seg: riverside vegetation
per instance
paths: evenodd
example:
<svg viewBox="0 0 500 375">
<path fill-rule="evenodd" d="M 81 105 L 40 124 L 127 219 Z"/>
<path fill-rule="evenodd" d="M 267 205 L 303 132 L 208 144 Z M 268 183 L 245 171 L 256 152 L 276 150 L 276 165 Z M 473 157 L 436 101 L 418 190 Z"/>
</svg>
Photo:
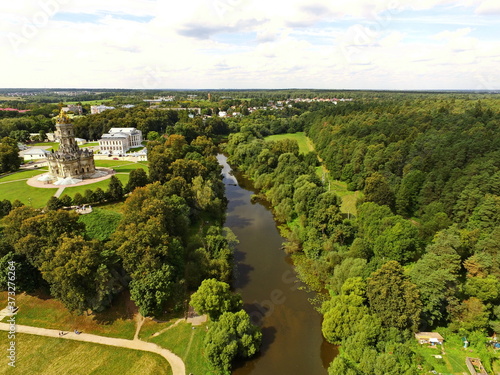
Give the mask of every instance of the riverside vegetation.
<svg viewBox="0 0 500 375">
<path fill-rule="evenodd" d="M 242 122 L 238 133 L 231 134 L 226 148 L 231 162 L 250 177 L 262 196 L 270 202 L 286 239 L 285 250 L 294 255 L 295 263 L 304 278 L 313 289 L 329 291 L 318 308 L 324 314 L 323 333 L 328 342 L 342 345 L 340 353 L 328 369 L 331 374 L 415 374 L 433 369 L 432 362 L 418 353 L 413 336 L 415 331 L 437 329 L 446 336 L 472 337 L 473 347 L 482 353 L 487 371 L 498 365 L 498 358 L 486 348 L 487 334 L 500 331 L 500 255 L 498 248 L 500 229 L 500 158 L 499 149 L 500 102 L 496 97 L 480 101 L 447 97 L 405 98 L 402 94 L 397 101 L 388 95 L 384 100 L 350 103 L 307 112 L 288 120 L 288 131 L 306 131 L 332 177 L 345 182 L 350 190 L 362 190 L 365 196 L 357 202 L 357 216 L 348 218 L 340 212 L 340 200 L 316 173 L 318 158 L 315 152 L 300 153 L 297 142 L 290 139 L 264 141 L 270 127 Z"/>
</svg>

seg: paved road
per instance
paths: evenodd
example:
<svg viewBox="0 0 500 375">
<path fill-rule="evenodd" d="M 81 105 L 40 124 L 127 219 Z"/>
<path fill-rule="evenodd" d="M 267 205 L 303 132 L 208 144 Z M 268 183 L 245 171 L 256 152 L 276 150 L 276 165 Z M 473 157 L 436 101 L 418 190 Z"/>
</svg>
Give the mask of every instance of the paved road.
<svg viewBox="0 0 500 375">
<path fill-rule="evenodd" d="M 90 334 L 82 333 L 78 335 L 73 332 L 70 332 L 60 338 L 59 333 L 61 331 L 56 330 L 20 325 L 16 325 L 16 332 L 20 333 L 24 333 L 71 340 L 88 342 L 126 348 L 151 352 L 159 354 L 168 361 L 172 369 L 173 375 L 186 375 L 185 366 L 181 358 L 180 358 L 168 350 L 160 347 L 155 344 L 138 340 L 131 340 L 107 337 Z M 5 323 L 0 323 L 0 330 L 9 331 L 9 324 Z"/>
</svg>

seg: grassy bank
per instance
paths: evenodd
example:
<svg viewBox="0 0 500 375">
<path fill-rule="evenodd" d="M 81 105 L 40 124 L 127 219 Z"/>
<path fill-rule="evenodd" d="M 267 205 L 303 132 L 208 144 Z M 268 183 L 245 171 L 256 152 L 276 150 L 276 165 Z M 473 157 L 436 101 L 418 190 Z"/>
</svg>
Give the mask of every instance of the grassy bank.
<svg viewBox="0 0 500 375">
<path fill-rule="evenodd" d="M 25 334 L 16 334 L 16 352 L 17 356 L 15 371 L 7 365 L 7 357 L 0 367 L 0 374 L 8 374 L 12 373 L 46 375 L 61 374 L 84 375 L 90 374 L 111 375 L 133 375 L 137 374 L 152 375 L 168 375 L 173 373 L 166 360 L 157 354 L 103 345 Z M 7 349 L 8 333 L 1 331 L 0 339 L 2 349 Z"/>
<path fill-rule="evenodd" d="M 126 293 L 116 297 L 112 306 L 101 313 L 97 313 L 93 315 L 76 315 L 67 310 L 61 302 L 46 295 L 40 293 L 32 295 L 22 293 L 16 295 L 16 305 L 20 308 L 15 320 L 18 324 L 38 327 L 70 331 L 77 329 L 84 332 L 105 336 L 132 339 L 135 332 L 135 323 L 133 319 L 133 315 L 136 311 L 136 307 L 130 300 Z M 0 306 L 6 306 L 7 302 L 7 292 L 0 292 Z"/>
</svg>

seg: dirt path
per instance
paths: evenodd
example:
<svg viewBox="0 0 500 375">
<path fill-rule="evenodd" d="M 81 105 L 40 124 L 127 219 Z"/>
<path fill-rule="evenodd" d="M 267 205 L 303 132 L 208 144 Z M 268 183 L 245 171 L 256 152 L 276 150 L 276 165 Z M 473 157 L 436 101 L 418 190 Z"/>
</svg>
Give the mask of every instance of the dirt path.
<svg viewBox="0 0 500 375">
<path fill-rule="evenodd" d="M 151 352 L 159 354 L 167 360 L 171 366 L 173 375 L 185 375 L 185 366 L 183 360 L 168 350 L 160 347 L 155 344 L 138 340 L 131 340 L 107 337 L 90 334 L 82 333 L 78 335 L 73 332 L 69 332 L 65 335 L 61 337 L 58 330 L 49 329 L 20 325 L 16 325 L 16 332 L 39 335 L 49 337 L 94 343 L 131 349 Z M 9 331 L 9 324 L 5 323 L 0 323 L 0 330 Z"/>
</svg>

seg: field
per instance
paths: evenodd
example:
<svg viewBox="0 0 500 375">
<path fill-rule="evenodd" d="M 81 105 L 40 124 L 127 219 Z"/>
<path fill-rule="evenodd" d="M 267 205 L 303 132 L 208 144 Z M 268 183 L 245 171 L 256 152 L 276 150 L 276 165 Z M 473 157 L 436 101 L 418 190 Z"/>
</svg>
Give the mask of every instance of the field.
<svg viewBox="0 0 500 375">
<path fill-rule="evenodd" d="M 314 150 L 314 146 L 310 140 L 305 134 L 304 132 L 297 132 L 299 133 L 294 133 L 282 134 L 272 135 L 265 138 L 266 141 L 276 141 L 286 139 L 296 140 L 299 146 L 299 151 L 301 154 L 305 154 L 309 152 Z"/>
<path fill-rule="evenodd" d="M 124 375 L 133 375 L 137 374 L 152 375 L 166 375 L 171 374 L 171 370 L 166 360 L 157 354 L 103 345 L 25 334 L 16 334 L 16 373 L 23 374 L 51 375 L 58 374 L 86 375 L 90 374 L 111 375 L 117 374 Z M 4 361 L 0 367 L 0 374 L 12 374 L 12 370 L 7 364 L 7 356 L 2 356 Z M 7 348 L 7 332 L 1 331 L 0 335 L 1 349 L 5 352 Z"/>
<path fill-rule="evenodd" d="M 122 216 L 122 215 L 113 211 L 104 209 L 98 207 L 93 209 L 93 211 L 89 214 L 79 216 L 79 221 L 84 223 L 86 227 L 86 233 L 89 237 L 93 239 L 97 239 L 102 241 L 107 240 L 114 231 L 115 231 Z"/>
<path fill-rule="evenodd" d="M 353 192 L 347 190 L 347 183 L 338 180 L 330 179 L 329 183 L 330 189 L 338 195 L 342 199 L 341 210 L 343 213 L 356 215 L 357 212 L 356 207 L 356 202 L 363 194 L 359 191 Z M 273 135 L 265 138 L 266 141 L 273 141 L 285 139 L 297 140 L 299 147 L 299 153 L 304 154 L 314 150 L 314 146 L 311 140 L 306 136 L 304 132 Z M 323 177 L 324 172 L 328 177 L 328 171 L 324 165 L 316 168 L 317 176 Z"/>
<path fill-rule="evenodd" d="M 40 142 L 30 145 L 33 147 L 48 146 L 51 148 L 55 151 L 57 151 L 59 148 L 59 142 Z"/>
<path fill-rule="evenodd" d="M 123 293 L 115 298 L 113 305 L 102 313 L 97 313 L 91 316 L 85 315 L 76 315 L 67 310 L 61 302 L 41 293 L 34 295 L 30 295 L 23 293 L 16 295 L 16 305 L 20 308 L 15 320 L 18 324 L 53 329 L 72 331 L 75 329 L 85 332 L 105 336 L 132 339 L 135 332 L 135 323 L 133 319 L 133 315 L 136 311 L 135 305 L 131 302 L 127 293 Z M 7 292 L 0 292 L 0 306 L 6 306 L 7 300 Z"/>
<path fill-rule="evenodd" d="M 185 363 L 187 373 L 200 374 L 210 374 L 210 366 L 204 354 L 204 340 L 206 333 L 205 325 L 193 327 L 191 324 L 183 321 L 155 337 L 151 337 L 150 334 L 161 330 L 172 324 L 171 322 L 160 324 L 151 322 L 141 330 L 141 339 L 153 342 L 161 346 L 170 350 L 181 358 Z M 157 326 L 157 330 L 155 330 L 155 323 Z"/>
<path fill-rule="evenodd" d="M 46 169 L 34 170 L 22 171 L 0 178 L 0 199 L 6 199 L 11 201 L 11 202 L 17 199 L 27 205 L 31 205 L 36 208 L 44 207 L 50 198 L 57 190 L 57 188 L 37 188 L 27 185 L 26 180 L 33 176 L 46 172 Z"/>
<path fill-rule="evenodd" d="M 99 99 L 101 100 L 82 101 L 81 102 L 75 101 L 64 101 L 65 106 L 66 105 L 71 104 L 76 104 L 80 103 L 83 105 L 98 105 L 105 104 L 108 102 L 112 101 L 112 99 Z M 56 104 L 58 103 L 53 103 Z"/>
</svg>

